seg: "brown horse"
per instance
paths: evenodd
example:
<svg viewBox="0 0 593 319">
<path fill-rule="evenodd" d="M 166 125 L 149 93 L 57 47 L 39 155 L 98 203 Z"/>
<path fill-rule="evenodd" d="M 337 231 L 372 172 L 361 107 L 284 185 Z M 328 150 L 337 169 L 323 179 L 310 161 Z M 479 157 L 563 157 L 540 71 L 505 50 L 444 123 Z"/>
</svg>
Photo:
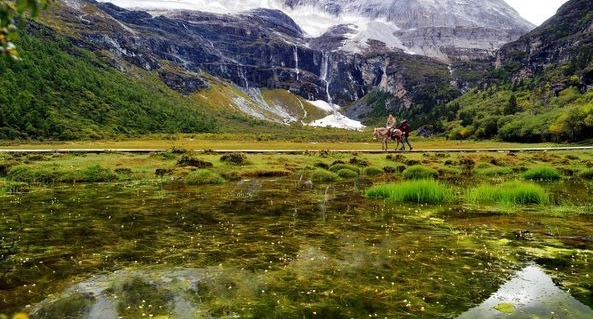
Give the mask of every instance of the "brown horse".
<svg viewBox="0 0 593 319">
<path fill-rule="evenodd" d="M 396 150 L 398 150 L 399 145 L 402 141 L 402 131 L 394 128 L 390 134 L 388 128 L 379 127 L 375 127 L 373 133 L 373 139 L 376 140 L 379 138 L 383 139 L 382 140 L 382 150 L 388 151 L 387 142 L 388 141 L 390 137 L 391 139 L 396 141 L 397 143 L 395 149 Z"/>
</svg>

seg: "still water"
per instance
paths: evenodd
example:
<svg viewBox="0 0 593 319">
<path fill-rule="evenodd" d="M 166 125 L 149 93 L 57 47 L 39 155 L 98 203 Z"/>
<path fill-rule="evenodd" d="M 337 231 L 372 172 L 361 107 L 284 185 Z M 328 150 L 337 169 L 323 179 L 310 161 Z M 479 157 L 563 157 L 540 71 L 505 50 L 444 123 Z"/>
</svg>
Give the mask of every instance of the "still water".
<svg viewBox="0 0 593 319">
<path fill-rule="evenodd" d="M 28 312 L 34 318 L 428 318 L 593 318 L 593 218 L 589 216 L 553 216 L 540 207 L 515 214 L 500 214 L 471 211 L 461 205 L 443 206 L 396 204 L 363 196 L 369 181 L 359 180 L 336 184 L 302 185 L 297 181 L 278 179 L 260 179 L 235 182 L 219 186 L 194 186 L 167 184 L 122 184 L 61 186 L 28 194 L 4 196 L 0 200 L 2 255 L 9 257 L 0 263 L 0 313 Z"/>
</svg>

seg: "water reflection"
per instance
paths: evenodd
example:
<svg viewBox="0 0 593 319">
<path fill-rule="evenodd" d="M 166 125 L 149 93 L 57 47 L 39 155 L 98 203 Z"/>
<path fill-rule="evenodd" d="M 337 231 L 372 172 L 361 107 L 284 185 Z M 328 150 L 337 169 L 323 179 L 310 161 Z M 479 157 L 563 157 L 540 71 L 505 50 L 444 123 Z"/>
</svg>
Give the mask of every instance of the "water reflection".
<svg viewBox="0 0 593 319">
<path fill-rule="evenodd" d="M 530 265 L 515 274 L 513 278 L 500 287 L 494 294 L 480 305 L 469 310 L 458 317 L 458 319 L 471 319 L 480 318 L 484 319 L 495 318 L 575 318 L 593 318 L 593 310 L 556 286 L 550 277 L 537 265 Z"/>
<path fill-rule="evenodd" d="M 151 315 L 162 318 L 405 318 L 453 318 L 493 294 L 516 269 L 520 269 L 531 260 L 546 261 L 558 268 L 554 278 L 575 289 L 573 295 L 586 304 L 592 289 L 587 275 L 593 272 L 590 240 L 574 244 L 574 238 L 590 237 L 593 221 L 586 217 L 557 218 L 538 215 L 473 215 L 469 212 L 455 212 L 456 208 L 420 205 L 401 205 L 363 197 L 360 183 L 352 182 L 303 186 L 298 181 L 261 179 L 214 186 L 160 185 L 87 185 L 60 188 L 14 197 L 0 198 L 0 229 L 5 238 L 18 238 L 18 253 L 0 266 L 4 276 L 0 278 L 0 308 L 2 312 L 33 311 L 33 318 L 142 318 Z M 529 226 L 530 240 L 510 235 Z M 23 231 L 16 231 L 15 216 L 20 216 Z M 515 314 L 522 313 L 514 300 Z M 547 247 L 563 254 L 547 253 Z M 538 304 L 537 309 L 550 309 Z"/>
</svg>

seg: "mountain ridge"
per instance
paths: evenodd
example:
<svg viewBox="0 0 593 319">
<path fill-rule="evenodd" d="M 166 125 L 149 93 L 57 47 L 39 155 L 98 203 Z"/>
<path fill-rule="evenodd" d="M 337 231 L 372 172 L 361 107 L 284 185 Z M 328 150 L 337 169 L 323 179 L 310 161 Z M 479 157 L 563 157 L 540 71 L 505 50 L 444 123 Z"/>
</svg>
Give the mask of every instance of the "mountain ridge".
<svg viewBox="0 0 593 319">
<path fill-rule="evenodd" d="M 426 55 L 448 61 L 450 57 L 446 53 L 451 47 L 476 49 L 491 51 L 531 30 L 534 26 L 523 18 L 511 7 L 502 0 L 488 0 L 477 3 L 459 0 L 392 0 L 388 1 L 366 0 L 328 0 L 320 1 L 298 0 L 246 1 L 239 5 L 230 0 L 221 0 L 209 5 L 205 2 L 199 2 L 193 5 L 176 6 L 174 11 L 183 10 L 194 10 L 206 12 L 238 14 L 242 10 L 260 8 L 280 10 L 297 22 L 303 30 L 309 30 L 309 38 L 322 37 L 330 33 L 341 40 L 332 46 L 326 46 L 325 50 L 343 50 L 352 53 L 359 53 L 368 49 L 368 40 L 378 40 L 385 43 L 386 47 L 416 54 Z M 143 5 L 141 1 L 115 0 L 114 3 L 126 8 L 141 9 L 157 15 L 168 15 L 167 8 L 171 8 L 171 3 L 154 1 Z"/>
<path fill-rule="evenodd" d="M 557 17 L 497 51 L 481 51 L 465 48 L 446 48 L 451 60 L 447 63 L 438 59 L 391 49 L 383 41 L 369 40 L 367 49 L 359 53 L 335 50 L 343 41 L 350 26 L 339 25 L 317 38 L 307 37 L 299 26 L 283 12 L 270 9 L 257 9 L 236 14 L 222 14 L 177 10 L 158 15 L 121 8 L 112 4 L 82 0 L 67 0 L 44 14 L 40 21 L 47 31 L 32 34 L 38 38 L 51 34 L 77 48 L 66 51 L 74 56 L 97 55 L 98 67 L 112 69 L 130 78 L 153 77 L 191 103 L 194 108 L 213 115 L 225 122 L 248 123 L 252 120 L 297 126 L 321 123 L 324 116 L 347 116 L 366 125 L 381 125 L 387 113 L 394 113 L 400 118 L 407 118 L 414 126 L 431 125 L 434 133 L 448 132 L 451 138 L 489 138 L 498 136 L 504 139 L 520 140 L 524 137 L 515 133 L 520 119 L 536 118 L 550 111 L 558 112 L 563 107 L 560 101 L 584 101 L 591 90 L 591 31 L 591 4 L 582 0 L 572 0 L 560 9 Z M 547 117 L 537 129 L 546 134 L 527 136 L 529 140 L 559 138 L 569 122 L 555 123 Z M 52 101 L 42 101 L 44 95 L 33 95 L 44 105 Z M 586 136 L 585 129 L 570 138 Z M 588 120 L 583 120 L 583 129 L 588 127 Z M 551 135 L 550 126 L 557 132 Z"/>
</svg>

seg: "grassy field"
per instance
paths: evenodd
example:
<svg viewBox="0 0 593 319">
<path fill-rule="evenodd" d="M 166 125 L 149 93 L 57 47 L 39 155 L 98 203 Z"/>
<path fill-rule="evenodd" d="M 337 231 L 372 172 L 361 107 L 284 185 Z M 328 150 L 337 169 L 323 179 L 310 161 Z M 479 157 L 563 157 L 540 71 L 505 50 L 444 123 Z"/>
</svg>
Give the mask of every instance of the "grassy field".
<svg viewBox="0 0 593 319">
<path fill-rule="evenodd" d="M 381 152 L 380 142 L 302 142 L 270 140 L 266 141 L 231 139 L 225 140 L 215 139 L 208 135 L 201 136 L 194 135 L 163 138 L 148 138 L 132 140 L 106 141 L 88 141 L 49 143 L 5 143 L 0 147 L 0 182 L 11 190 L 15 182 L 30 185 L 56 183 L 139 180 L 151 180 L 156 179 L 185 180 L 192 171 L 206 169 L 226 180 L 235 180 L 244 178 L 280 176 L 293 176 L 298 179 L 314 179 L 325 171 L 333 176 L 322 175 L 331 180 L 344 179 L 353 174 L 387 180 L 405 177 L 404 170 L 421 166 L 432 169 L 440 180 L 472 177 L 485 179 L 489 178 L 508 179 L 516 176 L 532 167 L 553 167 L 566 176 L 575 176 L 593 167 L 593 150 L 568 150 L 513 152 L 484 151 L 447 153 L 429 151 L 448 149 L 520 149 L 532 147 L 548 148 L 558 145 L 546 144 L 517 144 L 488 141 L 478 142 L 463 142 L 417 138 L 413 138 L 414 152 Z M 109 152 L 55 152 L 37 153 L 33 152 L 1 153 L 9 149 L 46 149 L 103 149 L 116 150 Z M 117 149 L 155 149 L 159 151 L 143 153 L 118 152 Z M 252 153 L 247 150 L 298 150 L 292 153 L 272 152 Z M 203 176 L 208 176 L 214 180 L 222 180 L 202 172 Z M 227 150 L 227 153 L 219 153 L 212 150 Z M 361 150 L 373 150 L 376 152 L 365 152 Z M 335 165 L 350 165 L 343 168 Z"/>
<path fill-rule="evenodd" d="M 304 141 L 300 138 L 229 134 L 155 135 L 134 139 L 59 142 L 30 142 L 8 141 L 0 142 L 0 188 L 7 192 L 22 191 L 49 184 L 63 183 L 133 181 L 184 181 L 199 184 L 236 180 L 244 178 L 287 176 L 302 180 L 329 181 L 343 180 L 357 176 L 388 181 L 405 178 L 420 166 L 432 170 L 438 180 L 457 179 L 505 179 L 520 178 L 520 174 L 533 167 L 552 167 L 568 177 L 586 174 L 593 166 L 593 149 L 568 150 L 564 149 L 550 150 L 561 145 L 548 143 L 535 144 L 504 143 L 493 141 L 452 141 L 441 138 L 410 137 L 414 148 L 413 152 L 394 152 L 395 143 L 390 144 L 390 152 L 381 152 L 381 142 L 373 141 L 370 129 L 363 131 L 352 131 L 320 129 L 314 141 Z M 155 150 L 150 152 L 137 153 L 121 152 L 117 150 Z M 75 150 L 110 150 L 107 152 L 79 152 Z M 542 151 L 516 151 L 539 147 Z M 73 150 L 72 152 L 51 152 L 58 149 Z M 448 153 L 442 150 L 473 150 Z M 43 153 L 29 152 L 25 150 L 47 150 Z M 15 153 L 8 150 L 22 150 Z"/>
</svg>

